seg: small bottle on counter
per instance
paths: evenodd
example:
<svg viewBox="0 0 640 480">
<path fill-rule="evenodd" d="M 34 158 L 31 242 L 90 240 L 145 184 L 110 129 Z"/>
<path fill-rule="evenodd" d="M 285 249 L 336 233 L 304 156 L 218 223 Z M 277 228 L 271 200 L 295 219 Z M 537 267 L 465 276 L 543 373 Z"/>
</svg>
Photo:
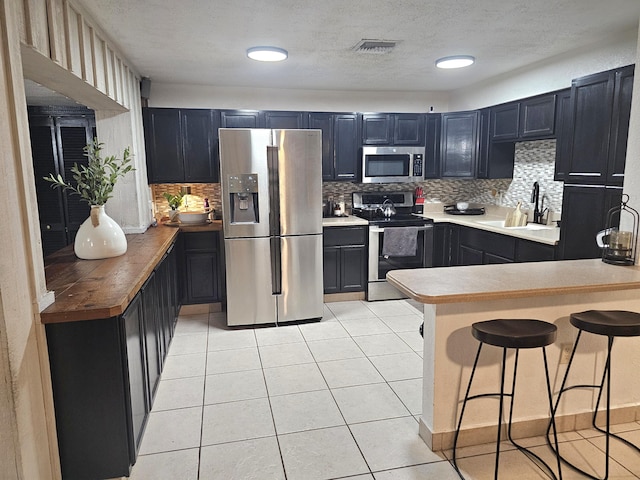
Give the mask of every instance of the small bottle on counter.
<svg viewBox="0 0 640 480">
<path fill-rule="evenodd" d="M 345 199 L 344 195 L 340 195 L 339 198 L 338 204 L 340 208 L 340 215 L 345 215 L 346 213 Z"/>
</svg>

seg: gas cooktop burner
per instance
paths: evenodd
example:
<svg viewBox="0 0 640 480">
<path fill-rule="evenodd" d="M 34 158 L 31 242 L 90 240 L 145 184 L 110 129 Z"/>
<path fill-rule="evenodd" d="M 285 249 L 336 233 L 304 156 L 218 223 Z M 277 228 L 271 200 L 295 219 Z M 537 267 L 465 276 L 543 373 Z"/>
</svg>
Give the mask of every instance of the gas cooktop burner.
<svg viewBox="0 0 640 480">
<path fill-rule="evenodd" d="M 391 226 L 419 226 L 430 223 L 434 223 L 432 219 L 416 216 L 408 212 L 400 212 L 390 217 L 384 217 L 379 210 L 367 209 L 354 209 L 353 214 L 361 218 L 368 220 L 370 224 L 382 226 L 384 225 Z"/>
</svg>

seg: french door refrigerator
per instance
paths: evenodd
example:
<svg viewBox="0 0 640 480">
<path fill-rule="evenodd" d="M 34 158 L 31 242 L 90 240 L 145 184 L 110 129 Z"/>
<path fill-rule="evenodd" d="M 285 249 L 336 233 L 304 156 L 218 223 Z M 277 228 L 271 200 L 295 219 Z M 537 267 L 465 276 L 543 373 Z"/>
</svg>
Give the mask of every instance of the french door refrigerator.
<svg viewBox="0 0 640 480">
<path fill-rule="evenodd" d="M 320 318 L 323 312 L 322 221 L 322 183 L 321 163 L 322 147 L 321 130 L 226 129 L 221 127 L 219 134 L 222 208 L 227 288 L 227 324 L 231 326 L 284 322 Z"/>
</svg>

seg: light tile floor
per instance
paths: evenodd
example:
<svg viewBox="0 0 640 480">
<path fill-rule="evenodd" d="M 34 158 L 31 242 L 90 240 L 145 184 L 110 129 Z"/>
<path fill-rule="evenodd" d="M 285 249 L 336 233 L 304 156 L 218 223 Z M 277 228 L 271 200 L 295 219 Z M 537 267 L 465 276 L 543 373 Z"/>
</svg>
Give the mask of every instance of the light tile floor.
<svg viewBox="0 0 640 480">
<path fill-rule="evenodd" d="M 418 421 L 421 408 L 422 342 L 417 329 L 423 320 L 418 304 L 401 300 L 381 302 L 343 302 L 326 304 L 322 322 L 276 327 L 227 329 L 224 314 L 180 316 L 131 480 L 162 480 L 375 480 L 454 480 L 459 478 L 449 462 L 452 452 L 431 452 L 418 435 Z M 602 474 L 603 438 L 594 431 L 563 433 L 561 449 L 581 464 Z M 458 449 L 458 463 L 467 479 L 493 479 L 494 444 Z M 548 478 L 542 471 L 506 442 L 501 455 L 500 478 L 521 480 Z M 613 442 L 610 479 L 640 478 L 640 454 Z M 640 445 L 640 423 L 616 425 L 616 431 Z M 550 462 L 552 458 L 541 437 L 521 441 Z M 584 478 L 564 468 L 564 479 Z"/>
</svg>

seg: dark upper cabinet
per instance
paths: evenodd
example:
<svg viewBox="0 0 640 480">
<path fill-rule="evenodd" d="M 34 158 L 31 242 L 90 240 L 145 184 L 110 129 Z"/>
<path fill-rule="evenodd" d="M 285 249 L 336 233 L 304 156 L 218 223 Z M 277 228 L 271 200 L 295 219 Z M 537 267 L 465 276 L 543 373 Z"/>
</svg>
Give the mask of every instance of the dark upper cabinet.
<svg viewBox="0 0 640 480">
<path fill-rule="evenodd" d="M 491 107 L 491 128 L 491 142 L 510 142 L 551 138 L 555 135 L 555 125 L 556 93 L 551 93 L 521 100 L 502 105 Z"/>
<path fill-rule="evenodd" d="M 595 239 L 596 234 L 601 230 L 607 227 L 607 214 L 610 208 L 621 203 L 622 189 L 617 187 L 609 188 L 602 186 L 588 186 L 566 185 L 563 192 L 562 219 L 559 246 L 559 257 L 563 260 L 568 260 L 590 258 L 597 258 L 601 256 L 601 251 L 597 246 Z"/>
<path fill-rule="evenodd" d="M 264 119 L 262 112 L 251 110 L 220 110 L 220 128 L 264 128 Z"/>
<path fill-rule="evenodd" d="M 526 140 L 548 138 L 554 136 L 555 132 L 555 114 L 557 98 L 557 94 L 549 94 L 522 100 L 520 104 L 519 138 Z"/>
<path fill-rule="evenodd" d="M 308 116 L 305 112 L 289 111 L 263 111 L 264 119 L 264 128 L 281 129 L 299 129 L 308 128 Z"/>
<path fill-rule="evenodd" d="M 426 115 L 425 151 L 424 170 L 424 176 L 426 179 L 435 178 L 439 178 L 440 174 L 440 144 L 441 114 L 430 113 Z"/>
<path fill-rule="evenodd" d="M 480 132 L 478 157 L 477 161 L 476 178 L 485 179 L 512 178 L 513 174 L 515 155 L 515 142 L 491 142 L 491 108 L 480 110 L 479 120 L 480 124 L 479 128 Z"/>
<path fill-rule="evenodd" d="M 615 77 L 614 98 L 609 154 L 607 173 L 607 185 L 623 186 L 629 127 L 632 94 L 634 78 L 634 66 L 629 66 L 616 71 Z"/>
<path fill-rule="evenodd" d="M 425 118 L 424 114 L 394 114 L 372 113 L 362 113 L 362 145 L 424 145 L 424 128 Z"/>
<path fill-rule="evenodd" d="M 181 123 L 184 170 L 184 180 L 190 182 L 217 182 L 219 174 L 217 132 L 217 114 L 209 110 L 180 110 L 180 119 Z"/>
<path fill-rule="evenodd" d="M 334 116 L 334 136 L 333 140 L 334 144 L 335 168 L 335 180 L 356 181 L 360 179 L 360 157 L 359 152 L 360 146 L 358 141 L 359 135 L 359 114 L 338 114 Z"/>
<path fill-rule="evenodd" d="M 143 114 L 149 183 L 202 182 L 217 182 L 219 177 L 217 139 L 218 117 L 215 111 L 202 109 L 145 108 Z"/>
<path fill-rule="evenodd" d="M 478 135 L 479 115 L 478 111 L 443 113 L 441 117 L 440 162 L 440 176 L 444 178 L 448 177 L 459 178 L 475 178 L 478 148 Z"/>
<path fill-rule="evenodd" d="M 310 113 L 308 123 L 309 128 L 322 130 L 322 175 L 324 181 L 357 181 L 360 177 L 360 159 L 359 150 L 360 146 L 359 125 L 359 114 L 353 113 Z"/>
<path fill-rule="evenodd" d="M 163 108 L 145 108 L 143 112 L 144 130 L 148 176 L 149 183 L 168 183 L 174 181 L 184 181 L 184 163 L 182 157 L 180 121 L 180 113 L 179 109 Z"/>
<path fill-rule="evenodd" d="M 577 184 L 613 185 L 621 186 L 623 182 L 634 67 L 629 66 L 579 78 L 572 82 L 570 107 L 571 139 L 566 161 L 565 182 Z"/>
<path fill-rule="evenodd" d="M 334 166 L 333 135 L 333 115 L 329 113 L 313 113 L 309 115 L 308 125 L 312 129 L 318 129 L 322 131 L 322 174 L 323 180 L 334 180 L 335 175 Z"/>
<path fill-rule="evenodd" d="M 518 138 L 520 115 L 520 102 L 506 104 L 490 108 L 491 136 L 491 141 L 516 141 Z"/>
<path fill-rule="evenodd" d="M 395 114 L 394 118 L 393 141 L 395 145 L 414 145 L 419 146 L 424 145 L 424 136 L 425 114 Z"/>
<path fill-rule="evenodd" d="M 220 126 L 223 128 L 261 128 L 284 129 L 297 129 L 308 128 L 308 116 L 306 112 L 296 111 L 268 111 L 246 110 L 220 110 Z"/>
<path fill-rule="evenodd" d="M 391 114 L 366 113 L 362 113 L 362 141 L 363 145 L 391 145 L 393 141 L 393 120 Z"/>
<path fill-rule="evenodd" d="M 554 180 L 559 181 L 565 181 L 568 168 L 569 157 L 571 153 L 572 127 L 570 103 L 571 99 L 571 89 L 569 88 L 557 93 L 556 126 L 556 135 L 557 139 L 556 146 L 555 163 Z"/>
</svg>

